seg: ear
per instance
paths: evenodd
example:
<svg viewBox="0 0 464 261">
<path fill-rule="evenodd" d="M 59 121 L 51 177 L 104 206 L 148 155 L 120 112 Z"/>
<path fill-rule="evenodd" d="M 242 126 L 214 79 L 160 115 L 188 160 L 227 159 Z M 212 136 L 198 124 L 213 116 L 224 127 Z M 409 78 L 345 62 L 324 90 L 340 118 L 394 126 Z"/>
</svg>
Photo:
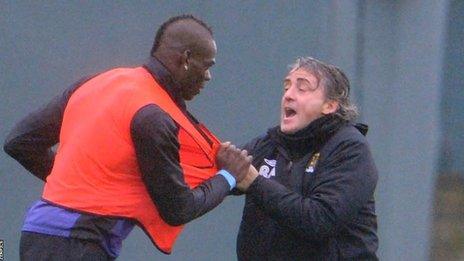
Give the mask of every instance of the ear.
<svg viewBox="0 0 464 261">
<path fill-rule="evenodd" d="M 339 102 L 337 101 L 332 100 L 328 100 L 323 104 L 322 113 L 323 114 L 325 115 L 336 112 L 338 110 L 339 106 Z"/>
<path fill-rule="evenodd" d="M 189 60 L 191 55 L 191 51 L 188 49 L 183 52 L 182 53 L 181 58 L 181 62 L 182 66 L 189 66 Z"/>
</svg>

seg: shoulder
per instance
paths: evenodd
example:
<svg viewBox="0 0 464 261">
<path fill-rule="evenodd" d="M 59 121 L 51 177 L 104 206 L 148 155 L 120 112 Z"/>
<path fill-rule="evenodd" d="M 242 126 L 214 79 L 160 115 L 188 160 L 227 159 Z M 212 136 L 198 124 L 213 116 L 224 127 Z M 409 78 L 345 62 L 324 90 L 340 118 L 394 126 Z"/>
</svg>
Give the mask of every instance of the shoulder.
<svg viewBox="0 0 464 261">
<path fill-rule="evenodd" d="M 320 161 L 319 168 L 331 171 L 336 170 L 340 173 L 351 173 L 355 176 L 360 175 L 366 177 L 371 177 L 374 185 L 377 179 L 377 172 L 374 160 L 367 140 L 361 131 L 353 125 L 350 124 L 343 127 L 333 136 L 329 140 L 322 148 L 320 151 Z"/>
<path fill-rule="evenodd" d="M 348 141 L 356 143 L 367 143 L 367 139 L 366 139 L 365 135 L 367 132 L 367 130 L 361 129 L 356 125 L 351 123 L 349 123 L 339 129 L 329 140 L 327 143 L 333 143 L 346 142 Z"/>
<path fill-rule="evenodd" d="M 366 134 L 366 130 L 362 130 L 354 124 L 349 123 L 344 126 L 337 131 L 327 142 L 321 149 L 321 156 L 328 156 L 341 153 L 346 155 L 353 153 L 370 153 L 368 142 L 364 134 Z"/>
<path fill-rule="evenodd" d="M 144 133 L 148 132 L 157 133 L 163 133 L 167 132 L 172 133 L 178 133 L 178 127 L 174 120 L 163 110 L 159 106 L 155 104 L 149 104 L 140 108 L 134 115 L 131 122 L 131 131 L 133 132 Z"/>
</svg>

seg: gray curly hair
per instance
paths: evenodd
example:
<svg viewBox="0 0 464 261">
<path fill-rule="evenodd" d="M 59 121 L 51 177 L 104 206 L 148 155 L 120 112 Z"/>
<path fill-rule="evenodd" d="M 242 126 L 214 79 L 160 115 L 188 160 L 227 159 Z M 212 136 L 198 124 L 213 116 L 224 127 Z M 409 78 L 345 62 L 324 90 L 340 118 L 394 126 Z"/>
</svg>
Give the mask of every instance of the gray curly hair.
<svg viewBox="0 0 464 261">
<path fill-rule="evenodd" d="M 357 107 L 350 101 L 350 84 L 348 79 L 343 71 L 334 65 L 328 64 L 311 57 L 299 57 L 294 64 L 290 65 L 290 72 L 301 68 L 314 75 L 318 81 L 318 85 L 322 82 L 327 99 L 336 101 L 339 103 L 339 107 L 335 113 L 345 120 L 350 121 L 354 120 L 358 115 Z"/>
</svg>

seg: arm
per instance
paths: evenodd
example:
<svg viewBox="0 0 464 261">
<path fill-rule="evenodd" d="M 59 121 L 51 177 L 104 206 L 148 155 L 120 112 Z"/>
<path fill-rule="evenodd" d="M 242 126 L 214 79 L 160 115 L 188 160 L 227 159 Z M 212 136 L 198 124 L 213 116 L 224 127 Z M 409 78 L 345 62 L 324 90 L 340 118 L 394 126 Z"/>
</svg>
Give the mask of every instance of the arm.
<svg viewBox="0 0 464 261">
<path fill-rule="evenodd" d="M 179 145 L 177 137 L 178 128 L 172 119 L 165 112 L 155 105 L 147 105 L 138 111 L 134 117 L 131 124 L 131 133 L 135 148 L 138 162 L 144 183 L 148 191 L 162 218 L 170 225 L 179 225 L 184 224 L 202 215 L 211 210 L 222 202 L 225 197 L 229 194 L 230 186 L 225 177 L 221 175 L 216 175 L 193 189 L 189 188 L 184 179 L 182 170 L 179 161 Z"/>
<path fill-rule="evenodd" d="M 306 198 L 274 181 L 258 176 L 248 188 L 247 193 L 260 208 L 280 224 L 307 238 L 317 241 L 328 237 L 337 232 L 342 226 L 350 221 L 360 211 L 362 207 L 373 195 L 377 179 L 377 173 L 367 145 L 357 141 L 346 141 L 338 146 L 336 150 L 331 154 L 331 159 L 320 167 L 318 175 L 322 179 Z"/>
<path fill-rule="evenodd" d="M 15 125 L 6 138 L 3 149 L 9 155 L 20 163 L 25 168 L 38 178 L 45 181 L 46 177 L 50 174 L 53 165 L 55 154 L 51 148 L 59 142 L 59 135 L 64 111 L 67 103 L 73 92 L 89 78 L 85 78 L 65 90 L 64 93 L 55 97 L 47 104 L 41 108 L 31 113 Z"/>
</svg>

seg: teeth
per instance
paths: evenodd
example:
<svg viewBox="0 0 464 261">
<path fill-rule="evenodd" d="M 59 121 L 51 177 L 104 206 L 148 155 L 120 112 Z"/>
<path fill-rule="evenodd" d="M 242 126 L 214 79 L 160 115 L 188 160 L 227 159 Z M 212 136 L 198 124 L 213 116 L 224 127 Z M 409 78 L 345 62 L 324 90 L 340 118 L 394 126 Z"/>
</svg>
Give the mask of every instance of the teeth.
<svg viewBox="0 0 464 261">
<path fill-rule="evenodd" d="M 284 108 L 285 115 L 286 117 L 290 117 L 296 114 L 295 110 L 294 110 L 290 108 Z"/>
</svg>

